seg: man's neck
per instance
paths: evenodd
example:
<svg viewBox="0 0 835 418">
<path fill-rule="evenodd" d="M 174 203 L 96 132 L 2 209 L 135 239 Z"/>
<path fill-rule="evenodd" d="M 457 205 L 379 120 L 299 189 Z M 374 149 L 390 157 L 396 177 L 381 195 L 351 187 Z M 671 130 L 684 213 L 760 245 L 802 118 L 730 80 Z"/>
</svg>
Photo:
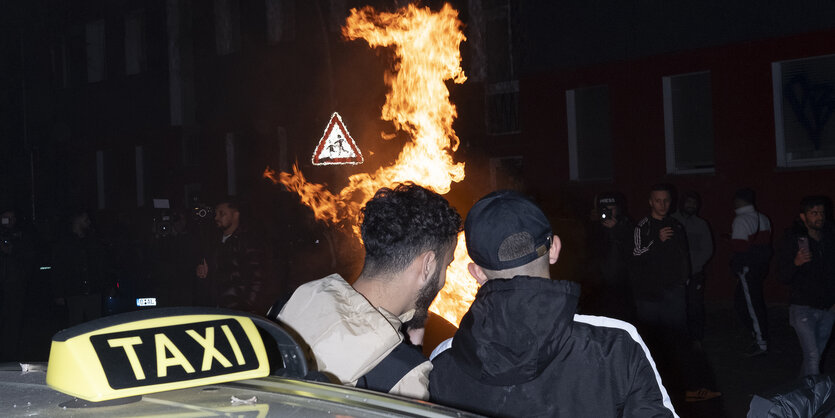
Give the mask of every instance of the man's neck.
<svg viewBox="0 0 835 418">
<path fill-rule="evenodd" d="M 388 312 L 396 316 L 401 316 L 408 308 L 402 299 L 402 292 L 394 291 L 392 284 L 395 283 L 396 278 L 392 277 L 367 277 L 361 275 L 352 285 L 357 292 L 361 294 L 376 308 L 383 308 Z"/>
<path fill-rule="evenodd" d="M 660 215 L 654 212 L 651 212 L 651 217 L 657 220 L 662 220 L 667 216 L 665 215 Z"/>
</svg>

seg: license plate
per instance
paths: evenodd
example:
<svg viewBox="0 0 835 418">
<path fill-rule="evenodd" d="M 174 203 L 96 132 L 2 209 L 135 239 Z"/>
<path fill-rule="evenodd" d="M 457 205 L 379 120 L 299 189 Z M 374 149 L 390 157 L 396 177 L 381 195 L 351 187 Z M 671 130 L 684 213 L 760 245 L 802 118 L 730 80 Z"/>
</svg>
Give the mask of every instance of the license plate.
<svg viewBox="0 0 835 418">
<path fill-rule="evenodd" d="M 157 305 L 156 298 L 137 298 L 136 301 L 136 306 L 142 307 L 145 306 L 155 306 Z"/>
</svg>

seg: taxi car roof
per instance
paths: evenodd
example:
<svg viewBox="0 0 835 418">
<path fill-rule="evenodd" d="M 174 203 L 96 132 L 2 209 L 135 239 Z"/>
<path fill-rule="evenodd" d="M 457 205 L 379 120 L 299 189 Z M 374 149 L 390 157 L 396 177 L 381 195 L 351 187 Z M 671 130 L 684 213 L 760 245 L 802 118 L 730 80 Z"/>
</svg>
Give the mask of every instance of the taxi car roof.
<svg viewBox="0 0 835 418">
<path fill-rule="evenodd" d="M 45 384 L 47 363 L 22 364 L 5 362 L 0 368 L 0 416 L 88 416 L 92 417 L 147 416 L 210 416 L 227 415 L 260 417 L 264 416 L 345 417 L 399 417 L 403 416 L 442 417 L 469 417 L 478 415 L 430 403 L 340 385 L 300 380 L 274 376 L 153 393 L 120 402 L 111 401 L 102 406 L 89 406 L 73 397 L 55 390 Z"/>
</svg>

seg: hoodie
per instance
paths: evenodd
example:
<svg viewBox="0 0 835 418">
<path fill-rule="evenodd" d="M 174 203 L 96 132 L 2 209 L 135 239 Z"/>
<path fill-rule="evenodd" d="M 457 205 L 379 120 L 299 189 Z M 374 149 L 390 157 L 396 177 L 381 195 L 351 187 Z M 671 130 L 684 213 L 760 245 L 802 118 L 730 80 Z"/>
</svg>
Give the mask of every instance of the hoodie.
<svg viewBox="0 0 835 418">
<path fill-rule="evenodd" d="M 470 309 L 463 319 L 449 349 L 433 358 L 433 371 L 430 375 L 430 397 L 434 402 L 491 416 L 584 416 L 607 417 L 630 416 L 649 417 L 676 416 L 647 349 L 633 327 L 627 323 L 609 318 L 575 315 L 579 293 L 579 284 L 527 276 L 518 276 L 511 279 L 492 279 L 480 288 Z"/>
</svg>

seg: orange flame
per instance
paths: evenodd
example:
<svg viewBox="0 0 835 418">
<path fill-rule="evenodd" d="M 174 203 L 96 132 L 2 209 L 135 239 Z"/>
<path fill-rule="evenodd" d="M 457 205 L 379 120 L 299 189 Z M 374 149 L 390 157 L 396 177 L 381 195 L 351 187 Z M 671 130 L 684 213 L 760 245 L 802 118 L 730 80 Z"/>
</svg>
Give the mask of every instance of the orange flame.
<svg viewBox="0 0 835 418">
<path fill-rule="evenodd" d="M 333 194 L 322 185 L 307 182 L 297 166 L 293 166 L 293 173 L 276 173 L 268 167 L 263 176 L 298 193 L 303 203 L 313 209 L 316 218 L 335 224 L 343 220 L 356 221 L 361 207 L 380 188 L 408 181 L 416 183 L 442 194 L 448 193 L 452 182 L 461 182 L 465 176 L 463 163 L 453 161 L 452 153 L 457 150 L 459 140 L 452 127 L 453 120 L 457 117 L 456 107 L 450 102 L 446 79 L 462 84 L 466 78 L 460 66 L 459 44 L 465 40 L 457 11 L 446 3 L 438 13 L 411 5 L 392 13 L 377 12 L 370 6 L 351 10 L 342 34 L 349 40 L 365 39 L 371 47 L 392 47 L 397 58 L 393 72 L 386 75 L 385 80 L 390 89 L 382 109 L 381 119 L 392 122 L 397 129 L 406 132 L 412 141 L 406 143 L 394 163 L 380 168 L 375 173 L 359 173 L 349 177 L 349 184 L 337 194 Z M 466 264 L 470 262 L 461 233 L 454 260 L 447 273 L 447 283 L 429 309 L 454 324 L 458 324 L 474 298 L 477 285 L 467 272 Z M 358 226 L 353 224 L 354 233 L 358 235 Z"/>
</svg>

